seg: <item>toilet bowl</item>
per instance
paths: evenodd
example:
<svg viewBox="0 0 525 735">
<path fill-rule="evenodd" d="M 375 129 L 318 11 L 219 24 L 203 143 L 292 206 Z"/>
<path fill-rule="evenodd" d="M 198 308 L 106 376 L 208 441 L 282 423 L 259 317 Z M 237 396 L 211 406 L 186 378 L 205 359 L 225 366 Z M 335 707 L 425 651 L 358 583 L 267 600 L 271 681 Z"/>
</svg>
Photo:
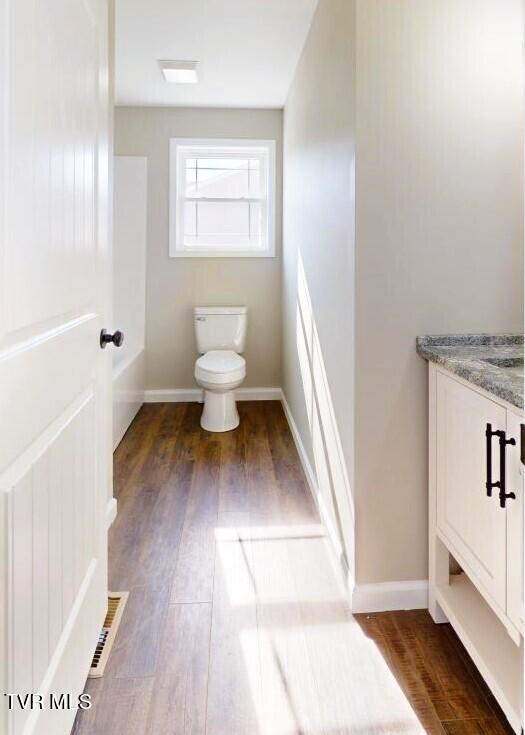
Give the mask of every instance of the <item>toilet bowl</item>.
<svg viewBox="0 0 525 735">
<path fill-rule="evenodd" d="M 194 375 L 197 384 L 204 389 L 204 405 L 201 420 L 201 427 L 210 432 L 223 432 L 235 429 L 240 424 L 235 398 L 235 389 L 241 385 L 246 375 L 246 363 L 240 352 L 244 350 L 247 318 L 247 307 L 195 307 L 194 311 L 195 329 L 198 349 L 201 355 L 196 361 Z"/>
<path fill-rule="evenodd" d="M 246 374 L 246 366 L 244 358 L 232 350 L 211 350 L 196 360 L 195 368 L 195 378 L 198 385 L 204 389 L 204 407 L 201 422 L 202 428 L 212 432 L 222 432 L 235 429 L 239 424 L 239 415 L 237 410 L 234 391 L 242 384 Z"/>
</svg>

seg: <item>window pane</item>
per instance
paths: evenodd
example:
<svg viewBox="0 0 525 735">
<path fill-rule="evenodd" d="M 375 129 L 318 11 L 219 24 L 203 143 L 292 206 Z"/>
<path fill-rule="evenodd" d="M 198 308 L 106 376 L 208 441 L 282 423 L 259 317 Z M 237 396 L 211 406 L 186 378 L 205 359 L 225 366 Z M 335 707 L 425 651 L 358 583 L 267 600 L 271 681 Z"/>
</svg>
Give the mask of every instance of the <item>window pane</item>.
<svg viewBox="0 0 525 735">
<path fill-rule="evenodd" d="M 206 239 L 210 236 L 213 238 L 227 236 L 233 236 L 248 242 L 249 234 L 249 204 L 242 202 L 200 202 L 198 205 L 198 233 L 199 239 Z"/>
<path fill-rule="evenodd" d="M 260 244 L 261 227 L 260 222 L 260 205 L 246 202 L 198 202 L 192 204 L 196 207 L 197 231 L 185 226 L 185 244 L 228 246 L 235 245 L 256 246 Z"/>
<path fill-rule="evenodd" d="M 248 159 L 236 158 L 231 159 L 218 156 L 213 158 L 197 158 L 197 168 L 211 169 L 220 168 L 220 169 L 241 170 L 246 170 L 248 167 Z"/>
<path fill-rule="evenodd" d="M 228 198 L 257 197 L 261 196 L 260 171 L 260 160 L 253 158 L 223 158 L 219 157 L 213 158 L 186 159 L 185 176 L 186 185 L 185 190 L 187 196 L 199 196 L 211 198 Z"/>
<path fill-rule="evenodd" d="M 205 169 L 197 168 L 197 174 L 196 193 L 200 196 L 233 198 L 249 196 L 249 182 L 248 169 L 243 170 L 221 169 Z"/>
</svg>

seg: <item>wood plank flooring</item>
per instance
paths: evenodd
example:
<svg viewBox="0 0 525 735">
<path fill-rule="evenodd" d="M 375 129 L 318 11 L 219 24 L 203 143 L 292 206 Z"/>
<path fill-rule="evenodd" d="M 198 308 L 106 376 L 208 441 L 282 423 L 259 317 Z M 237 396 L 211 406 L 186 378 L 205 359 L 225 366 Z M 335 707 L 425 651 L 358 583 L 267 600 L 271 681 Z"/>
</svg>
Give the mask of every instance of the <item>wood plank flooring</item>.
<svg viewBox="0 0 525 735">
<path fill-rule="evenodd" d="M 211 434 L 199 429 L 199 404 L 151 404 L 143 406 L 115 454 L 115 489 L 120 510 L 109 536 L 109 589 L 130 591 L 130 596 L 104 678 L 87 682 L 86 691 L 92 695 L 93 707 L 77 714 L 74 735 L 389 735 L 421 733 L 447 735 L 503 735 L 512 731 L 450 626 L 434 626 L 426 610 L 351 616 L 337 583 L 327 548 L 326 537 L 304 479 L 298 457 L 279 402 L 240 403 L 241 425 L 235 432 Z"/>
</svg>

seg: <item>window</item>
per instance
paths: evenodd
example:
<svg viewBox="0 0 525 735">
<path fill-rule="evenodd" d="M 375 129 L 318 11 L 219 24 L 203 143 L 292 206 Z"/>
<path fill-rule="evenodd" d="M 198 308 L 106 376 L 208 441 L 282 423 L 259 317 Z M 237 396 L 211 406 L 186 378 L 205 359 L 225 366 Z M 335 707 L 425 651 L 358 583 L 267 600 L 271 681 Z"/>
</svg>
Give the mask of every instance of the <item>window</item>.
<svg viewBox="0 0 525 735">
<path fill-rule="evenodd" d="M 170 139 L 170 256 L 177 257 L 271 257 L 275 255 L 275 141 Z"/>
</svg>

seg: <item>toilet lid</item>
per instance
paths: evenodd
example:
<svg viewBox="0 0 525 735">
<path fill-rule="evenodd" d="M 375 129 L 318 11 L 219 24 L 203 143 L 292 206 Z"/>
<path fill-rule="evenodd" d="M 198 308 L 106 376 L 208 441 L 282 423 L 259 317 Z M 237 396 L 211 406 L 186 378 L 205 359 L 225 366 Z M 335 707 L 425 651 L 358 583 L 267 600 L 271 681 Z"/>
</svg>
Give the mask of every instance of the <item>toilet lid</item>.
<svg viewBox="0 0 525 735">
<path fill-rule="evenodd" d="M 240 370 L 245 367 L 245 361 L 242 356 L 231 350 L 211 350 L 197 359 L 196 364 L 200 371 L 208 372 L 214 374 L 225 374 Z"/>
</svg>

